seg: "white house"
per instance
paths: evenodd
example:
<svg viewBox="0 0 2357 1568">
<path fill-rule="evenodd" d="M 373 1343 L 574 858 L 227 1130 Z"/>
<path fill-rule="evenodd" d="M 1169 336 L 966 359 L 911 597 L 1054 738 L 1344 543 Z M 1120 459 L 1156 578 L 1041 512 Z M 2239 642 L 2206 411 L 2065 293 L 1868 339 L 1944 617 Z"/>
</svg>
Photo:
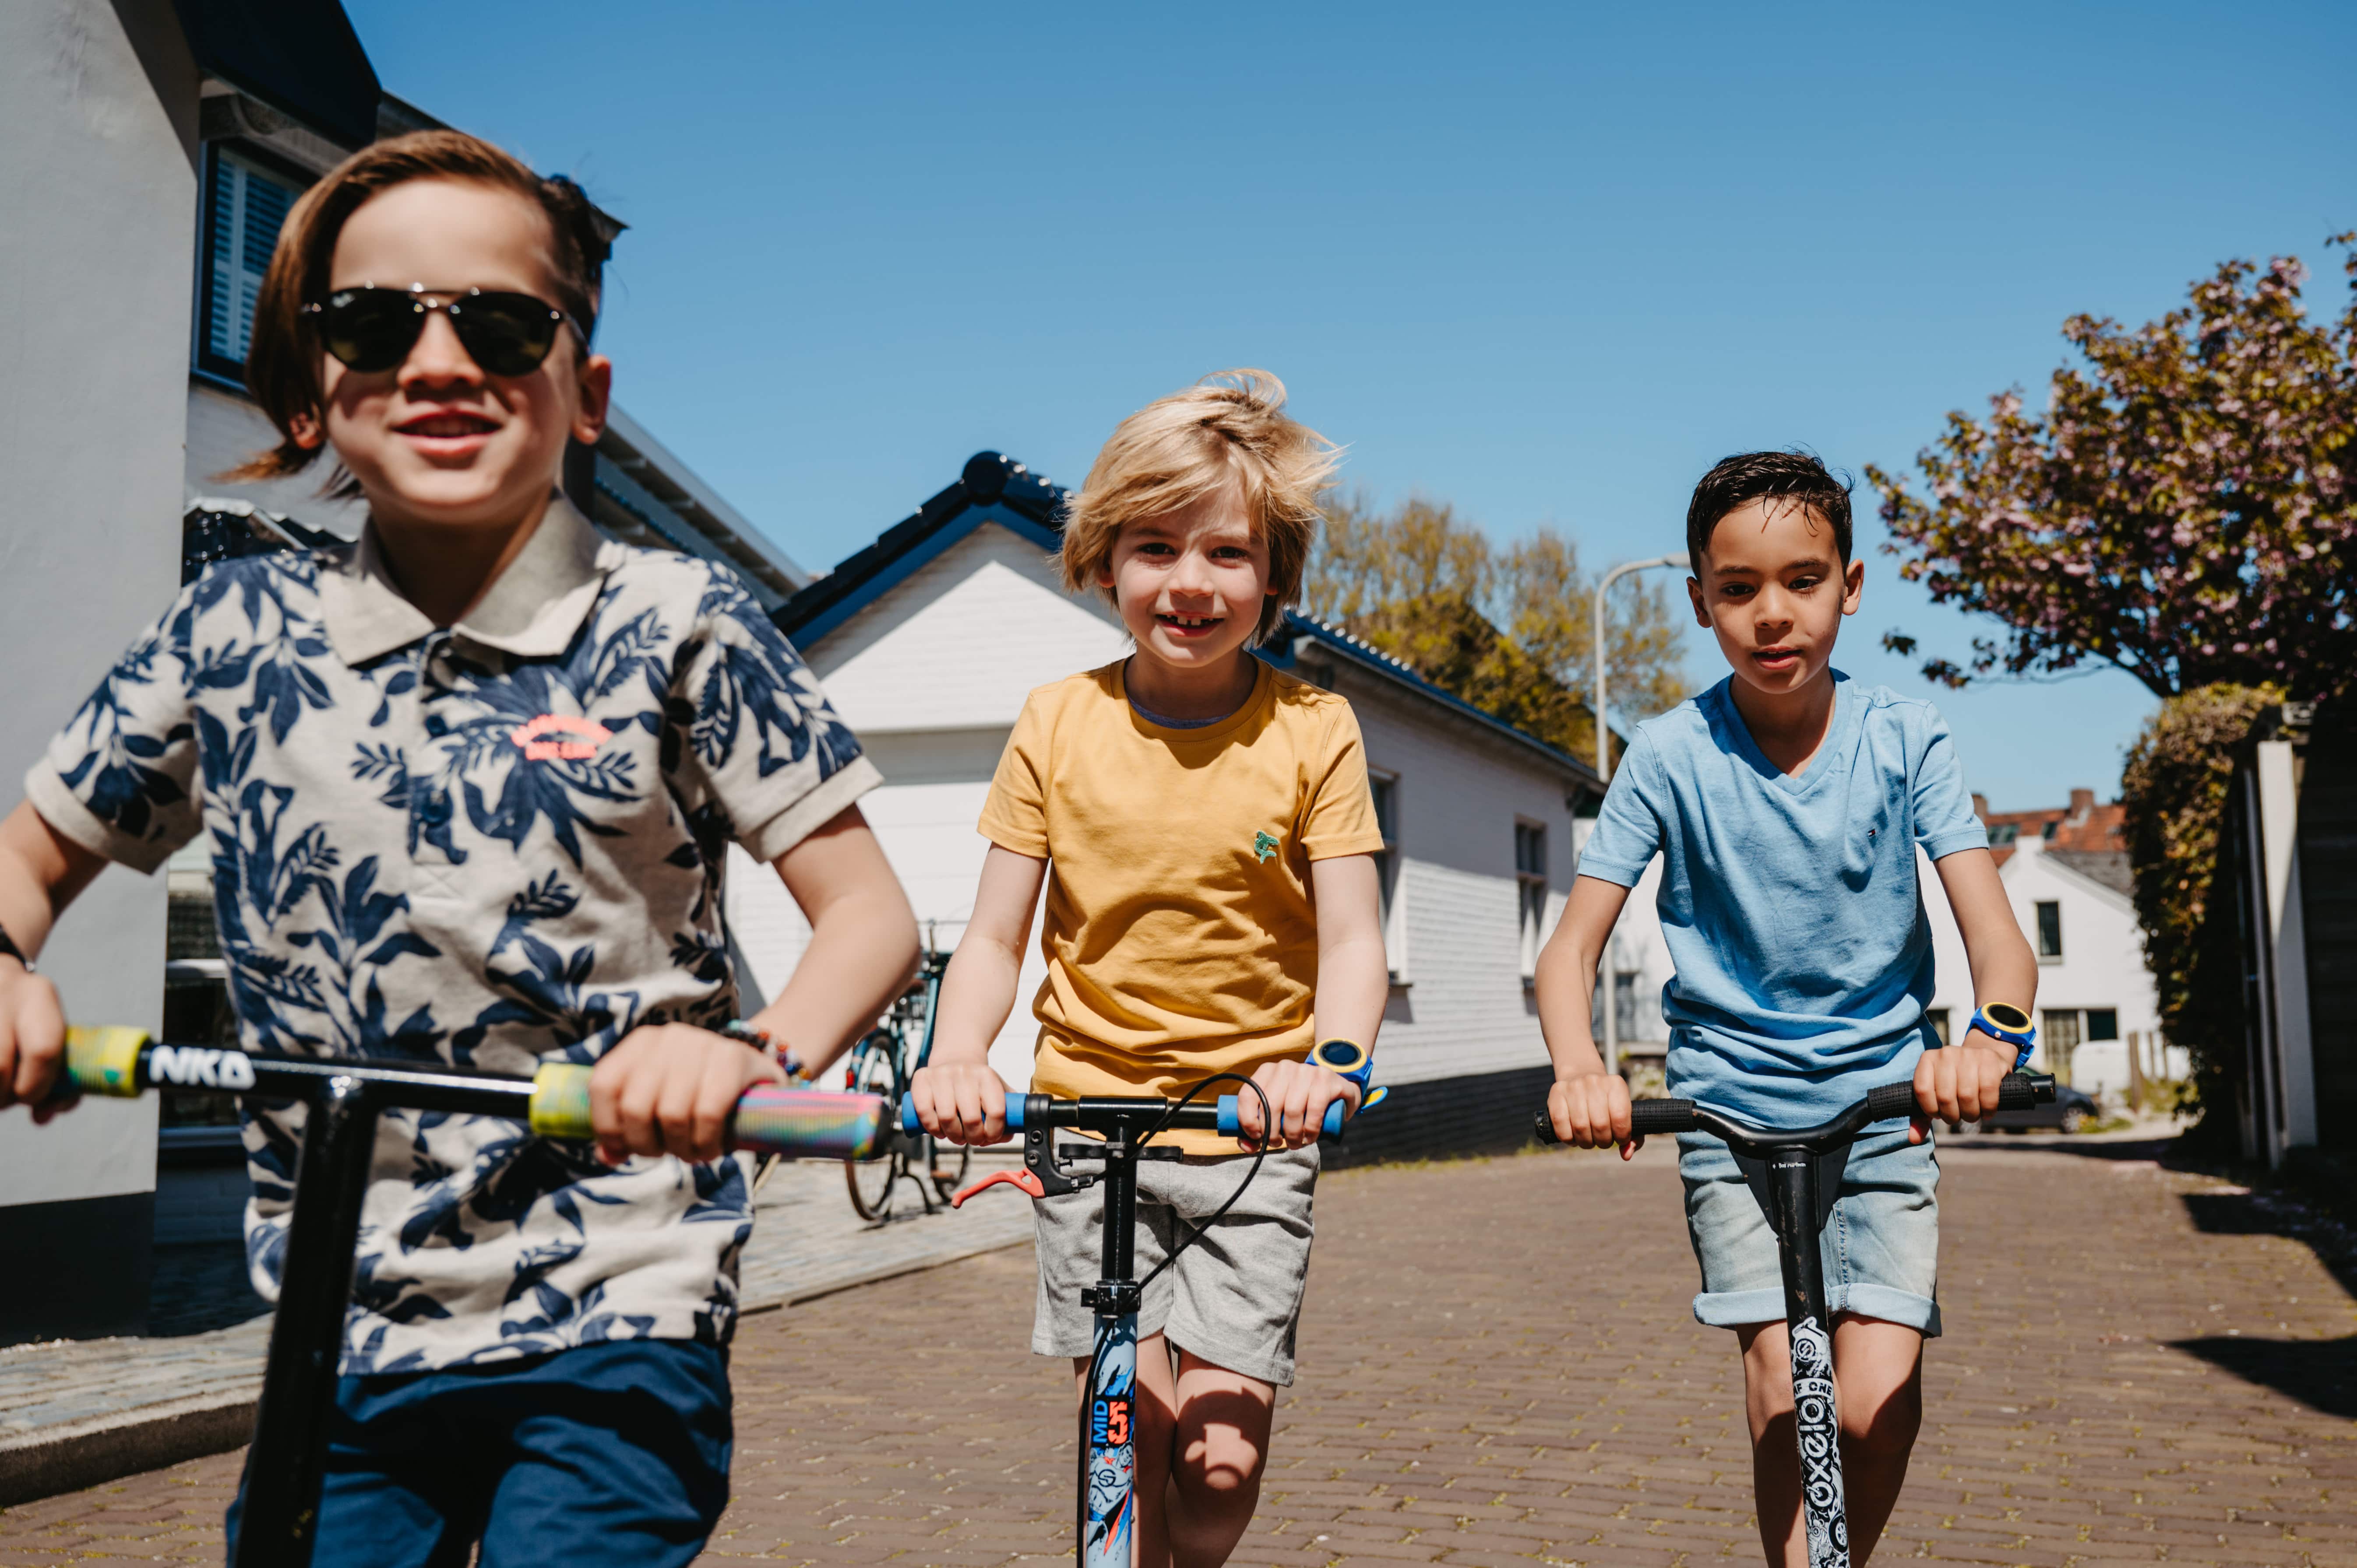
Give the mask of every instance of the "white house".
<svg viewBox="0 0 2357 1568">
<path fill-rule="evenodd" d="M 1572 878 L 1575 806 L 1598 789 L 1589 768 L 1454 698 L 1351 636 L 1294 615 L 1260 655 L 1276 667 L 1350 697 L 1365 739 L 1378 817 L 1391 843 L 1383 866 L 1394 981 L 1375 1073 L 1394 1093 L 1348 1142 L 1353 1156 L 1518 1144 L 1550 1077 L 1526 976 Z M 863 804 L 933 942 L 950 948 L 964 928 L 987 845 L 975 827 L 998 757 L 1029 691 L 1120 657 L 1129 640 L 1108 603 L 1064 594 L 1050 565 L 1063 492 L 998 455 L 984 453 L 924 508 L 789 600 L 776 615 L 887 779 Z M 807 943 L 807 928 L 775 878 L 743 864 L 729 880 L 729 922 L 758 984 L 773 994 Z M 1013 1085 L 1027 1085 L 1036 1026 L 1028 1004 L 1044 974 L 1035 941 L 1015 1012 L 993 1048 L 992 1063 Z"/>
<path fill-rule="evenodd" d="M 111 5 L 99 0 L 24 0 L 0 7 L 0 191 L 15 221 L 0 227 L 0 330 L 16 372 L 0 396 L 0 461 L 16 503 L 0 538 L 1 777 L 10 787 L 135 634 L 167 605 L 184 573 L 225 555 L 354 536 L 361 510 L 320 494 L 324 473 L 264 485 L 231 484 L 219 473 L 277 439 L 242 384 L 259 283 L 289 207 L 319 175 L 370 141 L 439 124 L 383 90 L 347 16 L 335 0 L 258 7 L 235 0 Z M 186 1262 L 178 1242 L 235 1235 L 218 1210 L 242 1203 L 242 1155 L 220 1096 L 177 1094 L 82 1106 L 70 1120 L 37 1129 L 22 1109 L 0 1113 L 0 1251 L 45 1287 L 0 1296 L 0 1341 L 139 1331 L 151 1296 L 168 1298 Z M 157 879 L 111 871 L 61 920 L 41 959 L 72 1016 L 146 1026 L 182 1040 L 213 1037 L 223 1023 L 207 852 L 200 841 Z M 630 417 L 617 409 L 598 442 L 569 451 L 563 479 L 571 499 L 608 535 L 726 561 L 766 607 L 780 605 L 809 578 Z"/>
<path fill-rule="evenodd" d="M 2190 1071 L 2184 1050 L 2168 1046 L 2160 1032 L 2157 992 L 2144 961 L 2142 937 L 2130 897 L 2130 871 L 2122 832 L 2123 807 L 2096 804 L 2092 789 L 2072 789 L 2069 806 L 1995 814 L 1975 796 L 2010 905 L 2040 965 L 2038 996 L 2040 1046 L 2032 1068 L 2055 1073 L 2075 1087 L 2122 1103 L 2135 1079 L 2182 1079 Z M 1924 864 L 1925 897 L 1939 962 L 1932 1017 L 1943 1033 L 1968 1022 L 1975 1004 L 1970 972 L 1956 925 L 1932 868 Z"/>
</svg>

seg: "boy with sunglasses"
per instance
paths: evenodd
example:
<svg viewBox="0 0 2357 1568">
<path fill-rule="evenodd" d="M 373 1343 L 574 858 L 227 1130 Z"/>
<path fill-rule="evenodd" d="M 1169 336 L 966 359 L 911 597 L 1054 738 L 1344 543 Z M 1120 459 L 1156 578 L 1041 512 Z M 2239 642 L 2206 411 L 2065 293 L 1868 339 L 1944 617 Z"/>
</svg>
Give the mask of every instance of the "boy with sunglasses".
<svg viewBox="0 0 2357 1568">
<path fill-rule="evenodd" d="M 432 1059 L 526 1076 L 544 1058 L 593 1062 L 594 1149 L 552 1144 L 503 1119 L 385 1111 L 362 1222 L 315 1557 L 321 1563 L 687 1563 L 726 1504 L 732 1424 L 726 1359 L 751 1208 L 747 1174 L 721 1140 L 741 1090 L 780 1077 L 786 1045 L 820 1066 L 872 1020 L 914 964 L 914 919 L 855 801 L 878 777 L 791 647 L 725 568 L 604 541 L 554 489 L 566 441 L 597 438 L 611 367 L 588 350 L 606 246 L 581 193 L 465 134 L 436 131 L 375 144 L 326 176 L 292 210 L 258 299 L 248 379 L 282 440 L 242 474 L 296 474 L 329 448 L 371 511 L 356 546 L 225 563 L 188 585 L 54 740 L 0 832 L 0 1101 L 41 1104 L 57 1079 L 62 1022 L 57 993 L 27 969 L 59 911 L 111 859 L 149 872 L 202 832 L 212 849 L 216 913 L 242 1043 L 250 1048 Z M 809 960 L 763 1014 L 740 1021 L 718 913 L 728 843 L 772 864 L 813 925 Z M 301 1111 L 247 1109 L 249 1261 L 257 1289 L 274 1295 L 289 1221 Z"/>
</svg>

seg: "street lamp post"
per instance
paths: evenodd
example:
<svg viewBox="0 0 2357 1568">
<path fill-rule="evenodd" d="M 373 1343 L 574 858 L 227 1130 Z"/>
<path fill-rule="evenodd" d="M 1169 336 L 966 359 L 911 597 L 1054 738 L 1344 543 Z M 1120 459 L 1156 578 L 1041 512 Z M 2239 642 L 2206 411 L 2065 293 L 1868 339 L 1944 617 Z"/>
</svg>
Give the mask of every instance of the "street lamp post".
<svg viewBox="0 0 2357 1568">
<path fill-rule="evenodd" d="M 1689 556 L 1684 553 L 1620 564 L 1605 573 L 1594 594 L 1592 653 L 1595 666 L 1595 712 L 1597 769 L 1600 779 L 1609 783 L 1611 772 L 1609 730 L 1606 721 L 1608 685 L 1606 598 L 1609 586 L 1622 575 L 1653 568 L 1690 568 Z M 1608 1073 L 1620 1071 L 1617 1019 L 1617 921 L 1615 932 L 1609 934 L 1602 964 L 1604 1042 L 1603 1058 Z"/>
</svg>

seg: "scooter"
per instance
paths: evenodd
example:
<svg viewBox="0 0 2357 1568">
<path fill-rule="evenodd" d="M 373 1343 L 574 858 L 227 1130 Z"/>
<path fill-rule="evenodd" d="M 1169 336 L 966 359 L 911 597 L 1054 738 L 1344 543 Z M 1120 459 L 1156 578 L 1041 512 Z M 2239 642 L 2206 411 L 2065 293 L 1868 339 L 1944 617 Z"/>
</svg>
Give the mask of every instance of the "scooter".
<svg viewBox="0 0 2357 1568">
<path fill-rule="evenodd" d="M 304 1103 L 307 1108 L 284 1270 L 246 1470 L 245 1499 L 233 1568 L 306 1568 L 312 1554 L 362 1205 L 368 1188 L 379 1111 L 398 1108 L 512 1118 L 544 1138 L 592 1139 L 588 1065 L 549 1061 L 525 1079 L 460 1068 L 402 1065 L 369 1058 L 313 1058 L 157 1043 L 135 1027 L 70 1028 L 59 1099 L 82 1093 L 130 1098 L 158 1087 L 222 1090 L 254 1101 Z M 756 1086 L 741 1096 L 729 1128 L 730 1148 L 791 1157 L 835 1160 L 873 1158 L 885 1150 L 890 1106 L 882 1097 Z"/>
<path fill-rule="evenodd" d="M 1007 1185 L 1035 1198 L 1104 1185 L 1100 1282 L 1082 1294 L 1082 1304 L 1093 1308 L 1096 1325 L 1085 1404 L 1081 1416 L 1075 1553 L 1082 1568 L 1129 1568 L 1134 1548 L 1135 1460 L 1135 1413 L 1137 1320 L 1146 1282 L 1133 1278 L 1138 1163 L 1142 1160 L 1179 1160 L 1182 1151 L 1149 1141 L 1169 1128 L 1208 1129 L 1240 1139 L 1239 1096 L 1221 1096 L 1213 1105 L 1195 1099 L 1214 1077 L 1184 1099 L 1133 1098 L 1060 1099 L 1042 1094 L 1007 1097 L 1006 1127 L 1023 1136 L 1023 1170 L 995 1172 L 952 1196 L 956 1206 L 993 1187 Z M 1320 1131 L 1339 1136 L 1347 1115 L 1343 1103 L 1329 1104 Z M 1100 1139 L 1056 1145 L 1051 1133 L 1059 1127 L 1099 1134 Z M 912 1097 L 903 1097 L 900 1128 L 910 1134 L 921 1131 Z M 1068 1162 L 1076 1155 L 1102 1169 L 1083 1174 Z M 1258 1157 L 1229 1204 L 1247 1187 L 1258 1166 Z M 1159 1267 L 1167 1267 L 1194 1238 L 1181 1241 Z"/>
<path fill-rule="evenodd" d="M 1786 1307 L 1806 1535 L 1811 1568 L 1848 1568 L 1850 1561 L 1828 1311 L 1820 1246 L 1820 1235 L 1835 1207 L 1849 1149 L 1870 1123 L 1914 1114 L 1918 1105 L 1911 1081 L 1880 1085 L 1846 1111 L 1815 1127 L 1781 1131 L 1758 1128 L 1687 1099 L 1646 1099 L 1632 1104 L 1631 1131 L 1641 1135 L 1703 1132 L 1722 1139 L 1733 1154 L 1778 1240 Z M 2027 1110 L 2054 1099 L 2055 1080 L 2047 1075 L 2009 1074 L 2000 1082 L 1997 1111 Z M 1538 1111 L 1534 1128 L 1541 1144 L 1558 1143 L 1548 1111 Z"/>
</svg>

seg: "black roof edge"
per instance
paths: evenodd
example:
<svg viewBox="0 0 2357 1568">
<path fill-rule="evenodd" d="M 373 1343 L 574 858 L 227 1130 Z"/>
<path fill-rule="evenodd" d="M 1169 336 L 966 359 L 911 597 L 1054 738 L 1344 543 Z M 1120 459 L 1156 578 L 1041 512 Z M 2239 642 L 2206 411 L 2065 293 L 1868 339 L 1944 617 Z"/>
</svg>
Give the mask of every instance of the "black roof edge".
<svg viewBox="0 0 2357 1568">
<path fill-rule="evenodd" d="M 363 146 L 375 139 L 382 88 L 372 65 L 339 0 L 173 0 L 181 29 L 199 67 L 349 149 Z"/>
<path fill-rule="evenodd" d="M 931 497 L 917 511 L 884 532 L 874 542 L 839 562 L 832 571 L 791 596 L 771 615 L 774 621 L 788 637 L 857 593 L 911 548 L 976 505 L 1000 505 L 1048 529 L 1060 532 L 1066 491 L 1032 472 L 1024 465 L 992 450 L 976 453 L 964 464 L 960 479 Z"/>
</svg>

